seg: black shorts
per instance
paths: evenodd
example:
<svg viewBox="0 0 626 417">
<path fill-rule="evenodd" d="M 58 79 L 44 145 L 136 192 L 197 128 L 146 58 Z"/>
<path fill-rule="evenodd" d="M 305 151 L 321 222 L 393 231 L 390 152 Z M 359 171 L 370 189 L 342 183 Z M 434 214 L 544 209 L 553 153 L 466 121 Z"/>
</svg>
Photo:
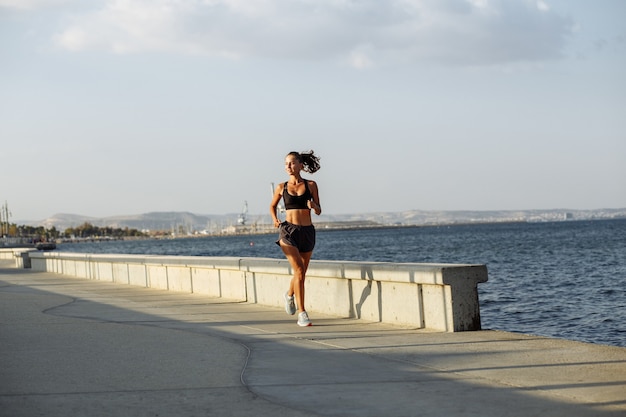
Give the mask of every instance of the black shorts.
<svg viewBox="0 0 626 417">
<path fill-rule="evenodd" d="M 279 229 L 279 238 L 276 242 L 280 247 L 280 240 L 291 246 L 298 248 L 299 252 L 311 252 L 314 248 L 316 240 L 316 236 L 315 229 L 313 225 L 306 226 L 296 225 L 285 221 L 280 224 Z"/>
</svg>

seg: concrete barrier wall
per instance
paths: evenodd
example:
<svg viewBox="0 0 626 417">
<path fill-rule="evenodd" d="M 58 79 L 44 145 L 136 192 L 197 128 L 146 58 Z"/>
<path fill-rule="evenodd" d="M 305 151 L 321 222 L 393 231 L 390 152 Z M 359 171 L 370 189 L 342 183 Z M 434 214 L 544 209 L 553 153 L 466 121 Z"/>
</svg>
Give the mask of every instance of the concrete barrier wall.
<svg viewBox="0 0 626 417">
<path fill-rule="evenodd" d="M 313 260 L 310 264 L 305 285 L 307 310 L 337 316 L 451 332 L 481 329 L 477 284 L 488 281 L 486 265 L 468 265 L 324 261 Z M 283 295 L 292 276 L 292 269 L 286 260 L 265 258 L 207 257 L 87 254 L 56 252 L 28 252 L 33 270 L 51 272 L 83 278 L 175 291 L 195 293 L 283 308 Z"/>
<path fill-rule="evenodd" d="M 18 268 L 30 268 L 30 259 L 28 253 L 36 251 L 35 249 L 27 247 L 17 247 L 15 248 L 0 248 L 0 259 L 10 259 L 15 261 L 15 266 Z"/>
<path fill-rule="evenodd" d="M 33 250 L 32 248 L 0 248 L 0 259 L 10 259 L 14 260 L 19 254 L 26 251 Z"/>
</svg>

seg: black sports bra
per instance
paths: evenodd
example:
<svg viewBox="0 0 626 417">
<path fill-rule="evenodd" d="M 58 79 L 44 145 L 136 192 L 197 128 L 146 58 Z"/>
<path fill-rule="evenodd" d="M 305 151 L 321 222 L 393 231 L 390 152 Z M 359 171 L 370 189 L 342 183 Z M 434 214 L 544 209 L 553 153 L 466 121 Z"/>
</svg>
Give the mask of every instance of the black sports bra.
<svg viewBox="0 0 626 417">
<path fill-rule="evenodd" d="M 307 180 L 304 180 L 305 188 L 305 193 L 301 195 L 292 195 L 288 193 L 288 184 L 284 182 L 283 189 L 283 197 L 286 210 L 297 209 L 309 209 L 307 202 L 312 199 L 312 195 L 309 189 L 308 182 Z"/>
</svg>

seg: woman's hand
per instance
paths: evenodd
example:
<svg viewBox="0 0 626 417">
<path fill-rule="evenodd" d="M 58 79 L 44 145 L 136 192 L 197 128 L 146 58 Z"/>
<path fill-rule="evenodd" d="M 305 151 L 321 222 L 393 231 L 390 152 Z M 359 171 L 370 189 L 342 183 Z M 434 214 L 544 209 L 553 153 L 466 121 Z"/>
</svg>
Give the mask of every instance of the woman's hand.
<svg viewBox="0 0 626 417">
<path fill-rule="evenodd" d="M 308 200 L 307 203 L 308 208 L 314 210 L 317 215 L 319 215 L 321 211 L 320 208 L 320 206 L 312 200 Z"/>
</svg>

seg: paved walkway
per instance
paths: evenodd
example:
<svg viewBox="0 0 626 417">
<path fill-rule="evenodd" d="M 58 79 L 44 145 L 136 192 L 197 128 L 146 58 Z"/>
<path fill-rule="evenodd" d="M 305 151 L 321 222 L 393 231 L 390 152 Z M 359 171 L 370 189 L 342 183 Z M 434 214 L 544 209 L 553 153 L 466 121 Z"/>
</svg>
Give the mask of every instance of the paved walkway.
<svg viewBox="0 0 626 417">
<path fill-rule="evenodd" d="M 626 416 L 626 349 L 494 331 L 451 333 L 430 332 L 310 314 L 315 326 L 300 329 L 293 318 L 278 309 L 190 294 L 182 294 L 81 279 L 12 268 L 12 261 L 0 261 L 0 417 L 38 416 L 256 416 L 447 416 L 545 416 Z"/>
</svg>

